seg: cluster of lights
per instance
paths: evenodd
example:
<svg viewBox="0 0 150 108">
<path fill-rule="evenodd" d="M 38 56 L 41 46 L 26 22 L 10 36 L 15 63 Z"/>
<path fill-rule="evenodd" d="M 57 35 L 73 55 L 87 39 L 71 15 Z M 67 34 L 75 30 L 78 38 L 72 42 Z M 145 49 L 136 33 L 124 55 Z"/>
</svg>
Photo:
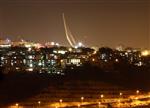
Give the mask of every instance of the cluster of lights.
<svg viewBox="0 0 150 108">
<path fill-rule="evenodd" d="M 143 56 L 146 56 L 150 55 L 150 51 L 149 50 L 145 50 L 141 52 L 142 57 Z"/>
<path fill-rule="evenodd" d="M 113 100 L 111 99 L 109 100 L 107 98 L 104 102 L 102 100 L 100 100 L 97 104 L 97 101 L 96 104 L 100 107 L 104 107 L 105 105 L 106 102 L 107 104 L 107 100 L 108 100 L 108 104 L 109 103 L 112 103 L 113 106 L 116 107 L 114 106 L 119 107 L 123 107 L 127 106 L 127 105 L 132 107 L 133 106 L 148 105 L 148 103 L 149 103 L 150 103 L 150 101 L 140 101 L 142 99 L 146 99 L 148 98 L 149 100 L 150 96 L 148 93 L 148 95 L 142 94 L 144 95 L 141 95 L 139 90 L 137 90 L 135 91 L 136 95 L 128 97 L 129 98 L 125 98 L 121 97 L 123 96 L 123 94 L 121 91 L 119 94 L 120 98 L 117 98 Z M 81 98 L 80 96 L 81 102 L 82 103 L 78 102 L 76 105 L 76 107 L 80 108 L 81 107 L 84 105 L 94 104 L 93 103 L 92 101 L 92 103 L 88 102 L 90 103 L 85 102 L 87 103 L 83 103 L 83 102 L 85 98 L 82 96 Z M 66 102 L 64 105 L 63 103 L 63 99 L 61 99 L 57 102 L 60 103 L 56 105 L 55 108 L 64 107 L 65 104 L 66 106 Z M 37 101 L 37 103 L 38 107 L 42 107 L 41 105 L 41 101 Z M 20 107 L 19 103 L 17 103 L 16 102 L 15 107 L 19 108 L 17 107 Z M 102 95 L 101 93 L 100 98 L 103 99 L 104 97 L 103 93 Z M 132 102 L 128 102 L 129 99 L 133 101 Z M 146 102 L 147 102 L 148 102 L 147 104 Z"/>
<path fill-rule="evenodd" d="M 50 45 L 53 46 L 59 46 L 59 43 L 51 42 Z"/>
</svg>

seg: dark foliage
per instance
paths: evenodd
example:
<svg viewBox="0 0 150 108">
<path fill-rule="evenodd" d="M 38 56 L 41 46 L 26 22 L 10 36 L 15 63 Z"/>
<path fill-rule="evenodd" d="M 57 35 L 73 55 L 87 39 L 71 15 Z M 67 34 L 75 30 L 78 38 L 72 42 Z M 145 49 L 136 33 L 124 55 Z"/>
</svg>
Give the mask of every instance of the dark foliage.
<svg viewBox="0 0 150 108">
<path fill-rule="evenodd" d="M 0 80 L 2 80 L 4 78 L 3 69 L 4 68 L 0 67 Z"/>
</svg>

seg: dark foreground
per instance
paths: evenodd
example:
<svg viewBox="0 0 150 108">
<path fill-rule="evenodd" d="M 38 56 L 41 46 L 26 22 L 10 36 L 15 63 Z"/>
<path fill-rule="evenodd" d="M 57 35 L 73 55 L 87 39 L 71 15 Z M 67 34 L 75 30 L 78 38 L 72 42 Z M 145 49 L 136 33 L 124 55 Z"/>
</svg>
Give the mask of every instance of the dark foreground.
<svg viewBox="0 0 150 108">
<path fill-rule="evenodd" d="M 0 75 L 0 107 L 14 105 L 17 103 L 27 106 L 33 106 L 37 107 L 38 105 L 38 101 L 40 101 L 40 107 L 43 104 L 55 103 L 56 101 L 58 104 L 61 98 L 64 102 L 81 102 L 81 97 L 84 97 L 86 102 L 96 102 L 100 100 L 100 95 L 102 94 L 107 98 L 119 98 L 119 93 L 122 92 L 123 94 L 122 98 L 125 98 L 131 95 L 134 95 L 136 90 L 140 90 L 140 94 L 145 93 L 147 93 L 150 89 L 149 85 L 150 81 L 149 76 L 149 68 L 140 68 L 140 69 L 136 67 L 121 67 L 111 71 L 107 71 L 103 70 L 98 67 L 89 65 L 86 64 L 85 66 L 81 67 L 74 68 L 74 70 L 66 69 L 65 72 L 65 76 L 59 76 L 47 74 L 29 73 L 13 73 L 6 75 Z M 93 108 L 98 106 L 93 105 L 89 108 L 93 107 Z M 90 106 L 84 106 L 85 108 Z"/>
</svg>

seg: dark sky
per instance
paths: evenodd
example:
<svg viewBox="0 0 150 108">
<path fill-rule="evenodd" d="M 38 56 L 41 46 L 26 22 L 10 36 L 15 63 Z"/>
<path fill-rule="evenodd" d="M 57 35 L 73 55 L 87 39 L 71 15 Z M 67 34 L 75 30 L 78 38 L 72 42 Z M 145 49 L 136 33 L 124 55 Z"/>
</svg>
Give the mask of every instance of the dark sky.
<svg viewBox="0 0 150 108">
<path fill-rule="evenodd" d="M 145 48 L 149 47 L 150 27 L 150 7 L 149 0 L 0 0 L 0 29 L 1 37 L 4 38 L 8 37 L 12 39 L 16 39 L 23 38 L 26 40 L 30 40 L 43 43 L 50 41 L 54 41 L 64 45 L 68 45 L 65 35 L 62 18 L 62 13 L 64 13 L 69 27 L 72 33 L 77 41 L 82 41 L 85 45 L 92 46 L 105 46 L 114 47 L 121 44 L 125 46 Z"/>
</svg>

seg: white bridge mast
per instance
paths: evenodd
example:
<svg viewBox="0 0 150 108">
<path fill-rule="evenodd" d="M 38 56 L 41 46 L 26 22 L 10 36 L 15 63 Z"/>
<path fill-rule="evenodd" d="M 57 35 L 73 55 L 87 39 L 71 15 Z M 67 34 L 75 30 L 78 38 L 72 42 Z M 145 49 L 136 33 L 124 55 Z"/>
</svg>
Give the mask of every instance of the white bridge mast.
<svg viewBox="0 0 150 108">
<path fill-rule="evenodd" d="M 66 36 L 67 40 L 70 45 L 70 46 L 75 47 L 76 43 L 76 42 L 70 30 L 69 31 L 69 27 L 67 26 L 64 13 L 62 14 L 63 20 L 65 31 Z"/>
</svg>

